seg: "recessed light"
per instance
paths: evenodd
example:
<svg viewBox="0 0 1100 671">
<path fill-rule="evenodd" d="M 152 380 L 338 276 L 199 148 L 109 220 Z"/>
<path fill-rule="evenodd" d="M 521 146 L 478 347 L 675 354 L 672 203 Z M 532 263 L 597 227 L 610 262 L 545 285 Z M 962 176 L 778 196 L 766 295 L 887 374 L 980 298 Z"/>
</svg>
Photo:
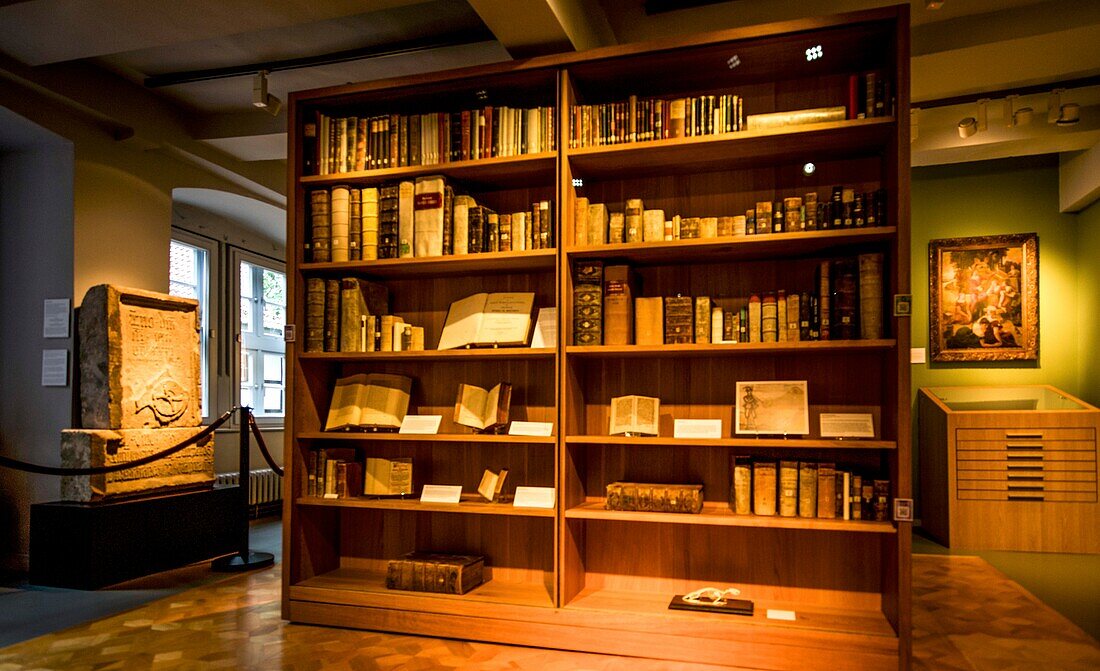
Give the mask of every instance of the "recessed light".
<svg viewBox="0 0 1100 671">
<path fill-rule="evenodd" d="M 820 45 L 816 45 L 805 50 L 806 60 L 809 62 L 823 57 L 823 47 Z"/>
<path fill-rule="evenodd" d="M 810 176 L 815 172 L 816 168 L 815 164 L 812 162 L 806 162 L 802 168 L 803 174 L 806 176 Z"/>
<path fill-rule="evenodd" d="M 576 188 L 584 187 L 583 186 L 583 179 L 581 178 L 573 178 L 572 181 L 572 186 Z"/>
</svg>

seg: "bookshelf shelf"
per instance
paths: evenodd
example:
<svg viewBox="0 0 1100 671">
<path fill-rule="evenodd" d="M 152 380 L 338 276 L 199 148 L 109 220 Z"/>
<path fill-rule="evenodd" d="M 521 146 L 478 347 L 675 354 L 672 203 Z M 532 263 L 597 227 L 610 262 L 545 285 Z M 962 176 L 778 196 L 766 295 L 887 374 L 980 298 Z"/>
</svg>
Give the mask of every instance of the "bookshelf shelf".
<svg viewBox="0 0 1100 671">
<path fill-rule="evenodd" d="M 440 513 L 474 515 L 512 516 L 536 518 L 553 518 L 555 513 L 554 509 L 524 508 L 516 507 L 510 504 L 485 502 L 480 500 L 463 500 L 457 504 L 422 503 L 414 499 L 378 499 L 356 498 L 330 499 L 315 497 L 299 497 L 296 501 L 297 505 L 340 508 L 351 508 L 388 511 L 408 511 L 422 513 Z"/>
<path fill-rule="evenodd" d="M 666 446 L 779 449 L 882 450 L 896 450 L 896 441 L 859 439 L 840 440 L 832 439 L 790 438 L 761 437 L 757 438 L 683 439 L 668 437 L 635 437 L 592 435 L 570 435 L 565 438 L 566 445 L 614 445 L 637 446 Z"/>
<path fill-rule="evenodd" d="M 300 360 L 311 361 L 324 361 L 336 363 L 367 362 L 440 362 L 446 361 L 467 362 L 475 362 L 481 360 L 501 361 L 516 360 L 545 360 L 554 358 L 555 348 L 509 347 L 507 348 L 483 348 L 389 352 L 304 352 L 297 355 Z"/>
<path fill-rule="evenodd" d="M 569 259 L 605 259 L 611 262 L 627 262 L 637 266 L 677 264 L 690 264 L 760 259 L 809 257 L 820 253 L 857 245 L 887 241 L 896 235 L 896 227 L 872 227 L 868 228 L 839 229 L 754 235 L 733 238 L 695 239 L 660 242 L 638 242 L 566 248 L 565 252 Z"/>
<path fill-rule="evenodd" d="M 348 605 L 416 611 L 447 610 L 453 608 L 484 609 L 487 603 L 547 608 L 553 605 L 552 595 L 543 584 L 532 582 L 511 582 L 491 579 L 464 595 L 413 592 L 387 589 L 385 585 L 386 571 L 358 568 L 340 568 L 304 581 L 290 588 L 291 598 Z"/>
<path fill-rule="evenodd" d="M 351 432 L 305 432 L 297 434 L 297 439 L 303 441 L 369 442 L 422 443 L 487 444 L 535 444 L 554 445 L 557 439 L 553 436 L 523 436 L 484 434 L 438 434 L 434 435 L 387 433 Z"/>
<path fill-rule="evenodd" d="M 743 527 L 808 530 L 814 531 L 895 534 L 897 530 L 892 523 L 884 522 L 769 516 L 737 515 L 732 512 L 727 503 L 705 502 L 701 513 L 693 514 L 606 510 L 602 498 L 590 497 L 584 503 L 565 509 L 564 518 L 569 519 L 616 522 Z"/>
<path fill-rule="evenodd" d="M 492 252 L 455 256 L 385 259 L 366 261 L 314 263 L 304 263 L 299 266 L 301 270 L 315 276 L 326 276 L 331 277 L 360 274 L 379 279 L 422 278 L 455 275 L 535 272 L 553 272 L 557 256 L 555 248 L 514 252 Z"/>
<path fill-rule="evenodd" d="M 815 161 L 824 153 L 832 157 L 874 155 L 886 148 L 894 131 L 895 120 L 892 116 L 866 119 L 810 124 L 758 131 L 748 130 L 716 135 L 676 138 L 603 146 L 568 149 L 565 153 L 575 174 L 588 179 L 624 178 L 658 174 L 674 174 L 796 161 Z"/>
<path fill-rule="evenodd" d="M 553 179 L 557 152 L 543 153 L 462 161 L 422 166 L 412 166 L 324 175 L 310 175 L 300 177 L 300 182 L 307 188 L 347 184 L 369 185 L 404 179 L 414 179 L 420 176 L 441 174 L 474 187 L 489 185 L 500 187 L 523 185 L 537 181 L 548 181 Z"/>
<path fill-rule="evenodd" d="M 622 346 L 601 345 L 597 346 L 583 346 L 571 345 L 566 348 L 567 355 L 583 359 L 602 358 L 682 358 L 751 356 L 758 355 L 830 353 L 852 351 L 888 350 L 896 346 L 896 341 L 891 339 L 875 340 L 853 340 L 759 343 L 715 344 L 626 345 Z"/>
</svg>

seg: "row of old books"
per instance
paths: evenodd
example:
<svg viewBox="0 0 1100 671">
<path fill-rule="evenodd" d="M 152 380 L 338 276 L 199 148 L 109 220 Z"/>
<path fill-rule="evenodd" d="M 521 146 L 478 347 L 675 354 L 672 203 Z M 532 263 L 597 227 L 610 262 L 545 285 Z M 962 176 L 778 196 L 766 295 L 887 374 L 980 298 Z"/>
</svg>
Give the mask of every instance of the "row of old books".
<svg viewBox="0 0 1100 671">
<path fill-rule="evenodd" d="M 887 195 L 885 190 L 858 192 L 852 188 L 835 186 L 828 200 L 819 201 L 816 191 L 775 201 L 758 202 L 743 215 L 684 217 L 678 214 L 669 217 L 663 209 L 646 209 L 642 199 L 634 198 L 625 200 L 623 212 L 610 211 L 605 203 L 591 203 L 587 197 L 578 197 L 574 202 L 573 245 L 580 246 L 689 239 L 706 239 L 825 229 L 862 228 L 886 225 Z"/>
<path fill-rule="evenodd" d="M 479 109 L 407 115 L 395 114 L 364 117 L 333 117 L 323 113 L 304 125 L 304 142 L 305 174 L 325 175 L 410 166 L 430 165 L 472 160 L 549 152 L 555 149 L 555 116 L 553 107 L 516 108 L 505 106 L 487 106 Z"/>
<path fill-rule="evenodd" d="M 343 184 L 310 192 L 310 260 L 314 262 L 339 262 L 396 258 L 425 257 L 550 248 L 554 246 L 553 208 L 549 200 L 534 202 L 529 210 L 502 214 L 480 205 L 469 195 L 456 195 L 442 176 L 426 176 L 381 187 L 353 188 Z"/>
<path fill-rule="evenodd" d="M 769 516 L 888 521 L 890 482 L 861 474 L 852 469 L 841 468 L 833 462 L 755 459 L 750 457 L 736 456 L 731 459 L 731 473 L 730 507 L 735 514 L 744 515 L 750 514 Z"/>
<path fill-rule="evenodd" d="M 570 148 L 609 145 L 660 139 L 722 134 L 741 130 L 744 126 L 744 114 L 741 97 L 731 94 L 719 94 L 670 99 L 630 97 L 626 100 L 601 104 L 573 106 L 570 111 Z"/>
<path fill-rule="evenodd" d="M 681 513 L 696 514 L 701 512 L 703 505 L 703 484 L 663 484 L 624 482 L 611 482 L 606 487 L 605 510 Z"/>
<path fill-rule="evenodd" d="M 412 494 L 412 458 L 369 458 L 359 461 L 354 448 L 322 448 L 311 451 L 307 456 L 306 472 L 307 476 L 306 492 L 308 496 L 335 499 L 355 498 L 362 496 L 403 496 Z"/>
<path fill-rule="evenodd" d="M 306 323 L 305 352 L 363 352 L 386 351 L 420 351 L 424 349 L 424 327 L 406 324 L 403 317 L 389 313 L 388 289 L 382 284 L 355 277 L 332 279 L 311 277 L 306 279 Z"/>
<path fill-rule="evenodd" d="M 879 252 L 818 262 L 814 287 L 802 292 L 777 289 L 742 297 L 676 296 L 638 297 L 640 281 L 628 265 L 605 265 L 599 260 L 578 260 L 573 267 L 573 345 L 609 345 L 718 344 L 829 340 L 879 339 L 883 337 L 883 255 Z"/>
</svg>

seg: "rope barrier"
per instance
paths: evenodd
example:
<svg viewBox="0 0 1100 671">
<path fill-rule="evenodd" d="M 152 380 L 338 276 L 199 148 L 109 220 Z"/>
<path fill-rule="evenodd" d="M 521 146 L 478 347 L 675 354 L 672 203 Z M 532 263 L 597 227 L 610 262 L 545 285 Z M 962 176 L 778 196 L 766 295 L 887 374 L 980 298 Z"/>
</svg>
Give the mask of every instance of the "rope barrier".
<svg viewBox="0 0 1100 671">
<path fill-rule="evenodd" d="M 125 463 L 99 467 L 67 468 L 47 466 L 25 462 L 0 455 L 0 466 L 37 474 L 61 476 L 86 476 L 108 474 L 148 464 L 176 453 L 203 440 L 229 420 L 234 413 L 244 408 L 237 406 L 227 411 L 199 433 L 180 443 L 154 454 Z M 268 463 L 279 476 L 283 476 L 283 470 L 276 465 L 266 447 L 259 429 L 251 412 L 247 412 L 249 425 L 259 444 L 262 453 Z"/>
</svg>

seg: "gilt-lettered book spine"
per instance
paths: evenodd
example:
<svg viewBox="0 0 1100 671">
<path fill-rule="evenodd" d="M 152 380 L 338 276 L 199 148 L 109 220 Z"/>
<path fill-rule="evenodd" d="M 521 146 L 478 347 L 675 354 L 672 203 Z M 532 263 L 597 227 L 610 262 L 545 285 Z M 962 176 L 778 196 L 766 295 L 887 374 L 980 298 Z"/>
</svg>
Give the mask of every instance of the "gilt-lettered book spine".
<svg viewBox="0 0 1100 671">
<path fill-rule="evenodd" d="M 798 510 L 798 487 L 799 473 L 798 462 L 784 460 L 779 463 L 779 515 L 783 517 L 796 517 Z"/>
<path fill-rule="evenodd" d="M 694 332 L 694 310 L 692 297 L 678 295 L 664 297 L 665 340 L 665 344 L 684 344 L 693 342 Z"/>
<path fill-rule="evenodd" d="M 467 249 L 470 254 L 480 253 L 484 251 L 485 222 L 487 210 L 486 207 L 473 205 L 468 208 L 468 238 Z"/>
<path fill-rule="evenodd" d="M 327 279 L 325 284 L 324 331 L 324 351 L 329 352 L 339 351 L 339 304 L 341 284 L 339 279 Z"/>
<path fill-rule="evenodd" d="M 824 518 L 835 518 L 836 481 L 835 463 L 818 463 L 817 503 L 817 517 Z"/>
<path fill-rule="evenodd" d="M 379 241 L 379 259 L 398 258 L 398 185 L 390 185 L 380 188 Z"/>
<path fill-rule="evenodd" d="M 378 259 L 379 231 L 379 189 L 371 187 L 362 189 L 361 195 L 362 217 L 362 260 L 374 260 Z"/>
<path fill-rule="evenodd" d="M 311 261 L 316 262 L 331 262 L 331 235 L 330 200 L 329 190 L 322 190 L 311 191 L 310 209 L 311 215 Z"/>
<path fill-rule="evenodd" d="M 361 189 L 354 188 L 349 191 L 350 202 L 349 213 L 349 259 L 353 261 L 362 260 L 362 214 Z"/>
<path fill-rule="evenodd" d="M 325 302 L 325 279 L 312 277 L 306 280 L 307 289 L 306 294 L 306 329 L 305 352 L 320 352 L 324 350 Z"/>
<path fill-rule="evenodd" d="M 632 285 L 632 274 L 630 268 L 624 265 L 608 265 L 604 271 L 604 291 L 603 300 L 604 334 L 603 345 L 628 345 L 634 342 L 633 332 L 634 320 L 633 310 L 634 304 Z"/>
<path fill-rule="evenodd" d="M 860 331 L 862 339 L 881 339 L 883 335 L 883 279 L 882 275 L 883 255 L 879 253 L 871 253 L 858 256 L 859 272 L 859 299 Z"/>
<path fill-rule="evenodd" d="M 857 323 L 859 307 L 857 291 L 858 287 L 857 271 L 857 260 L 852 258 L 845 258 L 834 261 L 832 265 L 832 297 L 833 301 L 830 325 L 830 339 L 849 340 L 856 339 L 859 332 Z"/>
<path fill-rule="evenodd" d="M 603 265 L 602 261 L 582 260 L 574 263 L 573 292 L 573 345 L 601 345 L 603 340 L 603 286 Z"/>
<path fill-rule="evenodd" d="M 817 316 L 818 320 L 818 340 L 831 340 L 831 325 L 830 316 L 831 312 L 830 295 L 830 261 L 821 261 L 817 272 L 818 304 Z"/>
</svg>

